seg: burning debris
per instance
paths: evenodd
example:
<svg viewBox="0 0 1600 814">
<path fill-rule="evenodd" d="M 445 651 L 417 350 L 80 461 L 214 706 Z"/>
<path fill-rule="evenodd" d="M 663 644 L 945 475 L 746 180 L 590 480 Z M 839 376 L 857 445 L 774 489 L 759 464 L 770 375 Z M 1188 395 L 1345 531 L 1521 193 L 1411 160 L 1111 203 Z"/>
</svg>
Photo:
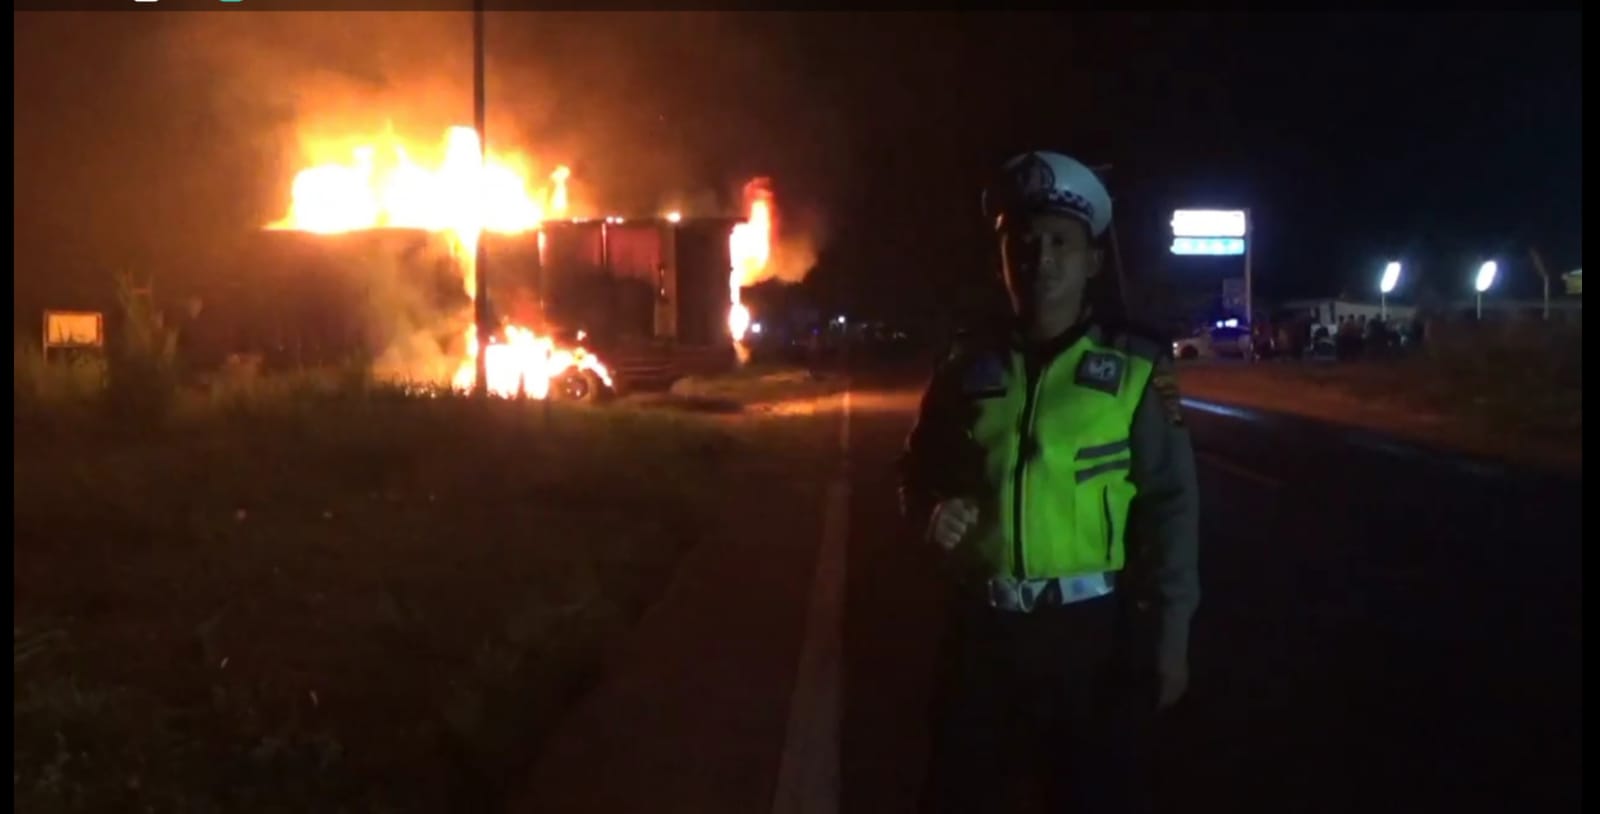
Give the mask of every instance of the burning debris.
<svg viewBox="0 0 1600 814">
<path fill-rule="evenodd" d="M 441 158 L 431 166 L 419 163 L 391 131 L 380 140 L 382 149 L 367 143 L 353 148 L 353 163 L 322 163 L 300 171 L 293 181 L 288 215 L 266 228 L 333 234 L 384 228 L 419 229 L 447 234 L 467 298 L 476 295 L 477 247 L 483 233 L 517 234 L 538 230 L 547 217 L 566 217 L 569 206 L 567 183 L 571 173 L 566 165 L 554 168 L 547 188 L 530 189 L 528 162 L 513 156 L 482 153 L 475 129 L 455 126 L 446 132 Z M 448 384 L 458 390 L 471 390 L 476 380 L 476 356 L 484 352 L 488 391 L 495 395 L 510 398 L 522 393 L 540 399 L 549 397 L 552 381 L 572 373 L 592 375 L 612 387 L 611 374 L 597 357 L 582 347 L 567 348 L 525 326 L 504 321 L 498 334 L 480 344 L 474 324 L 460 330 L 466 350 Z"/>
<path fill-rule="evenodd" d="M 492 338 L 486 349 L 487 390 L 490 394 L 510 399 L 521 393 L 536 399 L 549 398 L 552 382 L 563 378 L 572 371 L 591 374 L 609 387 L 615 387 L 610 373 L 598 358 L 580 346 L 570 349 L 558 347 L 552 338 L 538 335 L 528 329 L 508 324 L 503 330 L 503 336 Z M 461 364 L 452 383 L 456 389 L 464 391 L 472 387 L 476 369 L 476 354 L 480 352 L 473 327 L 468 327 L 468 356 Z M 570 387 L 589 386 L 585 377 L 566 384 Z M 568 394 L 579 401 L 586 394 Z"/>
</svg>

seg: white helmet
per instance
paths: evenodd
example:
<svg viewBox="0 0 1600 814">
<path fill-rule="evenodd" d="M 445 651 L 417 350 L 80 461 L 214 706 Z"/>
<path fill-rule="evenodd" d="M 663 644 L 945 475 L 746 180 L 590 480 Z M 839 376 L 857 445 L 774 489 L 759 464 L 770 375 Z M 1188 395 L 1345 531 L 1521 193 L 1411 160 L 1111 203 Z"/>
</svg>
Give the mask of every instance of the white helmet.
<svg viewBox="0 0 1600 814">
<path fill-rule="evenodd" d="M 983 203 L 985 216 L 995 220 L 1008 211 L 1045 212 L 1065 214 L 1081 220 L 1089 227 L 1092 237 L 1098 238 L 1103 235 L 1111 221 L 1112 212 L 1110 195 L 1095 173 L 1077 160 L 1056 152 L 1035 151 L 1019 155 L 1006 162 L 1001 169 L 998 180 L 984 192 Z"/>
</svg>

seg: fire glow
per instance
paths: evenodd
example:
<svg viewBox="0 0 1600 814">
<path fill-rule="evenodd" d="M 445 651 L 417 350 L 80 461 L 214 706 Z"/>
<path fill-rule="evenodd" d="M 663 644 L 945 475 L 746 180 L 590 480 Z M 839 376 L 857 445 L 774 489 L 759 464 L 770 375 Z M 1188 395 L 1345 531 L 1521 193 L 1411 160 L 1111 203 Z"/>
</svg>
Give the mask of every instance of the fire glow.
<svg viewBox="0 0 1600 814">
<path fill-rule="evenodd" d="M 294 178 L 288 215 L 266 228 L 332 234 L 383 228 L 411 228 L 446 233 L 468 297 L 475 297 L 477 245 L 483 232 L 514 234 L 537 230 L 546 218 L 567 216 L 569 167 L 558 166 L 550 173 L 547 187 L 532 188 L 528 163 L 519 157 L 491 153 L 484 156 L 475 129 L 454 126 L 445 133 L 441 158 L 430 166 L 421 162 L 391 133 L 353 148 L 350 163 L 324 162 L 301 170 Z M 506 324 L 483 345 L 471 325 L 463 333 L 466 352 L 449 384 L 459 390 L 471 390 L 476 380 L 476 355 L 484 352 L 488 392 L 503 398 L 522 394 L 541 399 L 549 397 L 551 381 L 572 371 L 591 372 L 610 387 L 611 376 L 599 359 L 582 347 L 566 348 L 524 326 Z"/>
<path fill-rule="evenodd" d="M 747 213 L 746 221 L 734 226 L 729 238 L 731 266 L 728 326 L 741 362 L 748 360 L 749 354 L 744 342 L 751 323 L 751 317 L 747 307 L 742 302 L 742 289 L 761 280 L 771 262 L 773 227 L 773 197 L 770 184 L 766 179 L 756 179 L 745 185 L 744 196 Z"/>
</svg>

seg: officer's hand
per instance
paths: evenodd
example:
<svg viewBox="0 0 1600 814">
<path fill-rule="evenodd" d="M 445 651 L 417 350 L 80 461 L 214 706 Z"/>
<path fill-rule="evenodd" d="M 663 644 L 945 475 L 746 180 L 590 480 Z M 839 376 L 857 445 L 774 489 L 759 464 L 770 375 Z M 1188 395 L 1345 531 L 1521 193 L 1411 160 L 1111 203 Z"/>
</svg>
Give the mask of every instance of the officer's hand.
<svg viewBox="0 0 1600 814">
<path fill-rule="evenodd" d="M 946 551 L 953 550 L 978 521 L 978 508 L 975 502 L 966 498 L 954 498 L 939 503 L 935 508 L 930 519 L 927 537 Z"/>
<path fill-rule="evenodd" d="M 1186 659 L 1175 663 L 1161 665 L 1158 669 L 1159 692 L 1158 699 L 1158 710 L 1165 710 L 1176 704 L 1186 692 L 1189 680 L 1189 673 Z"/>
</svg>

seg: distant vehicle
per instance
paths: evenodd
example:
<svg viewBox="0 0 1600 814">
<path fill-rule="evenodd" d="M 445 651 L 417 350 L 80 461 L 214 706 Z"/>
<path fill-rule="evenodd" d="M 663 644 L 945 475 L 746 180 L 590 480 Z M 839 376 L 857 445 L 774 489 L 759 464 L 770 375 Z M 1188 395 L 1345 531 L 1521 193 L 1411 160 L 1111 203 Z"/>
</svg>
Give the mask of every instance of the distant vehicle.
<svg viewBox="0 0 1600 814">
<path fill-rule="evenodd" d="M 1217 357 L 1242 358 L 1246 355 L 1250 340 L 1249 329 L 1233 326 L 1225 326 L 1201 330 L 1188 337 L 1173 342 L 1173 354 L 1179 360 L 1192 360 Z"/>
</svg>

